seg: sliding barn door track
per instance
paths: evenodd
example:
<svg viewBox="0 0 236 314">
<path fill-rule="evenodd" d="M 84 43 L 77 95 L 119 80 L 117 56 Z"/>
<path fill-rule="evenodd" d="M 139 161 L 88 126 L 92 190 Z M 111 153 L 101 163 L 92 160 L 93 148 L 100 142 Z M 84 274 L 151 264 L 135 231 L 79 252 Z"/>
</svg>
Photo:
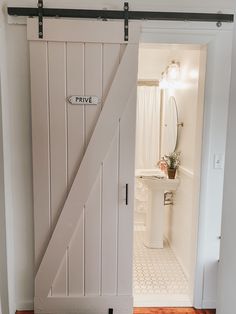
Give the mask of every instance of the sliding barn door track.
<svg viewBox="0 0 236 314">
<path fill-rule="evenodd" d="M 95 10 L 79 9 L 45 8 L 43 5 L 43 0 L 38 0 L 38 8 L 28 7 L 8 7 L 8 15 L 19 16 L 38 17 L 39 23 L 39 38 L 43 38 L 43 17 L 84 18 L 89 19 L 114 20 L 124 20 L 124 41 L 128 41 L 128 20 L 148 20 L 171 21 L 186 21 L 209 22 L 215 22 L 218 28 L 224 23 L 230 23 L 234 22 L 234 14 L 212 13 L 202 13 L 180 12 L 164 12 L 142 11 L 129 11 L 129 6 L 128 1 L 124 3 L 124 11 L 114 10 Z"/>
</svg>

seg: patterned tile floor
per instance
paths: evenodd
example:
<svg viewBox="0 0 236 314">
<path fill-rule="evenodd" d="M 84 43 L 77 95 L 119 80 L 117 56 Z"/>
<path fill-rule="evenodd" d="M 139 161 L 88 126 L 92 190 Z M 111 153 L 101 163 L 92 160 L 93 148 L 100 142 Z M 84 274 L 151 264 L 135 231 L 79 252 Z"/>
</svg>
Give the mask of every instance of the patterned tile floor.
<svg viewBox="0 0 236 314">
<path fill-rule="evenodd" d="M 188 295 L 188 282 L 183 271 L 174 254 L 166 242 L 163 249 L 150 249 L 144 246 L 144 231 L 135 231 L 134 256 L 134 295 Z"/>
</svg>

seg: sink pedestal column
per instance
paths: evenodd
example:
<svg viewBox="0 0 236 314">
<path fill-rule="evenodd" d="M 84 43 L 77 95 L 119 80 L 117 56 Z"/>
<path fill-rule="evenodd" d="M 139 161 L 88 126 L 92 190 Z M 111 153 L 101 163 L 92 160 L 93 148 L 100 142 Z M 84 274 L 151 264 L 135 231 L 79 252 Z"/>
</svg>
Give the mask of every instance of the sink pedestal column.
<svg viewBox="0 0 236 314">
<path fill-rule="evenodd" d="M 149 203 L 147 217 L 147 221 L 145 242 L 145 246 L 149 247 L 150 248 L 163 248 L 163 244 L 164 222 L 164 191 L 160 189 L 161 190 L 149 191 Z"/>
<path fill-rule="evenodd" d="M 153 176 L 146 176 L 140 178 L 144 184 L 148 187 L 149 191 L 149 202 L 147 214 L 147 221 L 146 230 L 145 245 L 150 248 L 163 248 L 164 224 L 164 207 L 165 209 L 164 200 L 164 191 L 175 191 L 179 183 L 179 179 L 172 179 L 162 178 L 160 179 Z"/>
</svg>

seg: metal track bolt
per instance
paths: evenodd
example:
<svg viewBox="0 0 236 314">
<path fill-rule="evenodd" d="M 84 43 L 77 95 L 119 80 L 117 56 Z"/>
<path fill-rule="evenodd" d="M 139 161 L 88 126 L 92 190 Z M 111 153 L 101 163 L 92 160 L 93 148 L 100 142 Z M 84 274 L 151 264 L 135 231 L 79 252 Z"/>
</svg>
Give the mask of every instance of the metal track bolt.
<svg viewBox="0 0 236 314">
<path fill-rule="evenodd" d="M 220 21 L 219 20 L 216 24 L 216 25 L 218 28 L 222 27 L 222 22 Z M 222 14 L 222 11 L 218 11 L 217 14 Z"/>
</svg>

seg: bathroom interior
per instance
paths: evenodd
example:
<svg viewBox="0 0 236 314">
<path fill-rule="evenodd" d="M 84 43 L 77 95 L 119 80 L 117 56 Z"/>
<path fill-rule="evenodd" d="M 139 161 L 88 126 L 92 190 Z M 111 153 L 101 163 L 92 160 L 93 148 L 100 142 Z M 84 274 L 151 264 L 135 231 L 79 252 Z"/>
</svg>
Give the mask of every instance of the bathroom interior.
<svg viewBox="0 0 236 314">
<path fill-rule="evenodd" d="M 134 306 L 141 307 L 157 306 L 166 307 L 181 307 L 194 305 L 194 286 L 196 266 L 198 217 L 200 190 L 201 153 L 202 134 L 204 119 L 204 93 L 206 62 L 206 47 L 197 45 L 178 44 L 140 44 L 139 59 L 137 105 L 135 186 L 134 215 L 134 243 L 133 278 Z M 179 153 L 180 164 L 177 169 L 174 179 L 170 179 L 167 173 L 167 165 L 163 158 L 174 152 Z"/>
</svg>

